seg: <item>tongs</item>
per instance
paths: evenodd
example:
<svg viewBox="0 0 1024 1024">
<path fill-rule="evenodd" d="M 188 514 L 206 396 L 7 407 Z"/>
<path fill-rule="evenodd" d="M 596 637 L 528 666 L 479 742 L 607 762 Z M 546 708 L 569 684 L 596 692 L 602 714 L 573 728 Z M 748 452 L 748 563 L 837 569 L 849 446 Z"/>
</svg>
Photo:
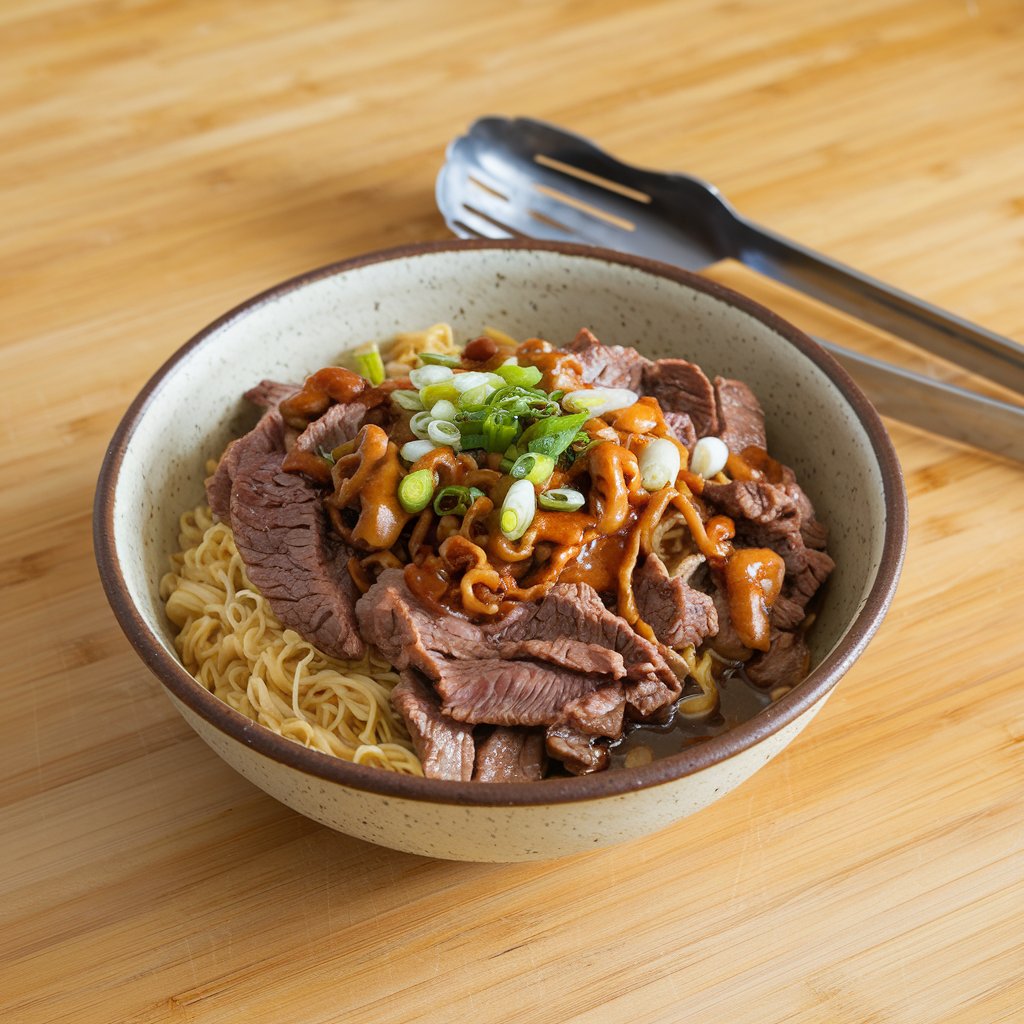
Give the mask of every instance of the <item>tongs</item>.
<svg viewBox="0 0 1024 1024">
<path fill-rule="evenodd" d="M 592 244 L 657 259 L 695 271 L 729 258 L 1015 391 L 1024 393 L 1024 347 L 968 322 L 757 225 L 738 214 L 713 185 L 688 175 L 644 170 L 619 161 L 586 139 L 543 122 L 525 118 L 483 117 L 450 144 L 436 184 L 436 201 L 450 229 L 461 237 L 529 237 Z M 852 375 L 882 414 L 1024 462 L 1024 409 L 881 361 L 816 338 Z"/>
</svg>

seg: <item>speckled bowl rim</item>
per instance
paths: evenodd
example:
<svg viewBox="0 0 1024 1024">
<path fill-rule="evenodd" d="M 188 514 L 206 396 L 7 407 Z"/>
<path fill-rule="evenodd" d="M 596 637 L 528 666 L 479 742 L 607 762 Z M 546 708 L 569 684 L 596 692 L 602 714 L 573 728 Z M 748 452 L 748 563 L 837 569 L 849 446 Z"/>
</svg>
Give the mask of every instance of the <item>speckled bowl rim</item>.
<svg viewBox="0 0 1024 1024">
<path fill-rule="evenodd" d="M 99 475 L 93 515 L 94 548 L 102 584 L 120 626 L 143 661 L 175 698 L 217 729 L 281 765 L 344 786 L 390 797 L 439 803 L 498 807 L 545 805 L 605 798 L 671 782 L 719 763 L 775 734 L 822 699 L 856 660 L 878 628 L 895 594 L 906 548 L 907 504 L 901 469 L 891 441 L 876 410 L 841 366 L 808 336 L 760 304 L 713 281 L 660 262 L 590 246 L 521 239 L 426 242 L 377 251 L 336 262 L 289 279 L 241 303 L 195 335 L 157 370 L 129 407 L 110 442 Z M 158 391 L 187 353 L 207 343 L 217 331 L 246 317 L 285 294 L 319 280 L 373 264 L 444 252 L 472 252 L 480 250 L 518 250 L 551 252 L 625 266 L 680 283 L 738 308 L 787 340 L 824 372 L 851 406 L 870 441 L 882 477 L 886 520 L 881 560 L 868 597 L 845 636 L 814 671 L 789 693 L 746 723 L 682 752 L 641 766 L 580 777 L 550 779 L 539 782 L 493 785 L 425 779 L 349 763 L 295 743 L 255 724 L 204 689 L 162 645 L 136 607 L 125 583 L 115 544 L 113 515 L 116 487 L 128 444 Z"/>
</svg>

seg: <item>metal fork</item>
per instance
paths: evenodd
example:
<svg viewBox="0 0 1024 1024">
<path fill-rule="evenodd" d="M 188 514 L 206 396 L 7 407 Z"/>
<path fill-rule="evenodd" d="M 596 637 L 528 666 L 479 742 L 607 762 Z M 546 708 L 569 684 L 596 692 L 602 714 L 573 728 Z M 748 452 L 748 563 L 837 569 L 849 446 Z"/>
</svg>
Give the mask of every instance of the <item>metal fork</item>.
<svg viewBox="0 0 1024 1024">
<path fill-rule="evenodd" d="M 727 257 L 1012 389 L 1024 393 L 1024 348 L 755 224 L 738 214 L 713 185 L 688 175 L 644 170 L 619 161 L 585 139 L 538 120 L 484 117 L 450 144 L 436 183 L 436 201 L 450 229 L 461 237 L 530 237 L 592 244 L 660 260 L 697 271 Z M 890 365 L 816 338 L 852 375 L 883 414 L 1024 462 L 1024 408 Z"/>
</svg>

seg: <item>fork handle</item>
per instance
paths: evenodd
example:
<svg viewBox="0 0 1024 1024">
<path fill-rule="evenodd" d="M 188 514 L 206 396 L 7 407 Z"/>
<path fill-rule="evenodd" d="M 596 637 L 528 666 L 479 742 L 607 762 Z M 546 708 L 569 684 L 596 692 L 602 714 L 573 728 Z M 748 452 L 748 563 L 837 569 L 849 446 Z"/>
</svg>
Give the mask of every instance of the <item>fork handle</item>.
<svg viewBox="0 0 1024 1024">
<path fill-rule="evenodd" d="M 1024 349 L 1009 339 L 982 328 L 744 219 L 737 216 L 740 226 L 738 259 L 753 269 L 857 318 L 913 343 L 972 372 L 980 374 L 1006 387 L 1024 394 Z"/>
</svg>

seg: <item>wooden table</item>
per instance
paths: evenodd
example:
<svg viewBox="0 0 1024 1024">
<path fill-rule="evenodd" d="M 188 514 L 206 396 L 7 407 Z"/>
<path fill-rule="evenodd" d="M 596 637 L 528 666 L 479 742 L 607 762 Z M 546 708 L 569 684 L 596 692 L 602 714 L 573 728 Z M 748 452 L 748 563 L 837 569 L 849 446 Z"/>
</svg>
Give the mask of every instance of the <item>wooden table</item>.
<svg viewBox="0 0 1024 1024">
<path fill-rule="evenodd" d="M 1011 337 L 1024 338 L 1024 14 L 1018 0 L 784 0 L 753 2 L 433 3 L 22 0 L 0 9 L 3 332 L 3 715 L 0 721 L 0 1021 L 15 1022 L 545 1021 L 883 1024 L 1024 1021 L 1024 549 L 1024 468 L 891 423 L 911 498 L 911 541 L 902 586 L 884 627 L 818 719 L 785 755 L 709 811 L 648 840 L 551 864 L 476 866 L 419 860 L 334 834 L 280 806 L 227 768 L 182 723 L 116 627 L 98 585 L 90 544 L 90 501 L 103 448 L 132 395 L 170 352 L 224 309 L 283 277 L 364 250 L 446 235 L 431 193 L 446 142 L 482 112 L 526 113 L 572 127 L 642 165 L 684 168 L 711 180 L 753 218 Z M 740 268 L 713 271 L 838 340 L 894 355 L 893 343 L 767 287 Z"/>
</svg>

